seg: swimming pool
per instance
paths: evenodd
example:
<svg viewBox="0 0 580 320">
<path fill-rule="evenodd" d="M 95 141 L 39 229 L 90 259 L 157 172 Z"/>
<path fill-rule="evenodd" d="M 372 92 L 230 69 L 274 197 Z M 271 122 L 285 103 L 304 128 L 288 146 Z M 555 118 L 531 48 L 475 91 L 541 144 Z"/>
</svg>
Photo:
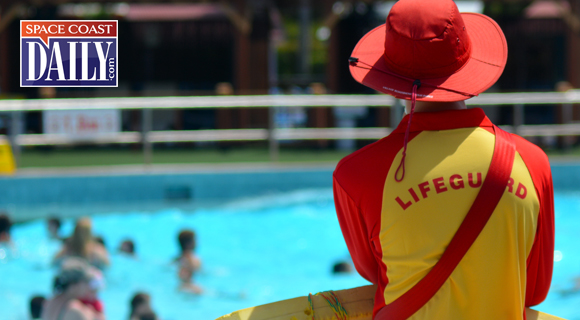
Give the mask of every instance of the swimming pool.
<svg viewBox="0 0 580 320">
<path fill-rule="evenodd" d="M 127 319 L 129 298 L 137 291 L 146 291 L 152 295 L 153 307 L 163 320 L 194 319 L 213 319 L 238 309 L 326 290 L 336 290 L 369 284 L 356 273 L 344 276 L 333 276 L 330 271 L 332 263 L 349 257 L 335 214 L 331 189 L 325 188 L 298 191 L 227 202 L 221 205 L 189 212 L 176 209 L 168 209 L 153 213 L 131 212 L 113 212 L 93 217 L 94 234 L 103 236 L 112 255 L 112 265 L 106 272 L 107 286 L 101 293 L 109 320 Z M 12 234 L 18 251 L 0 259 L 0 308 L 3 312 L 2 319 L 27 319 L 27 306 L 30 296 L 37 293 L 49 295 L 53 272 L 49 265 L 51 257 L 60 245 L 47 239 L 45 221 L 37 220 L 15 226 Z M 559 293 L 571 289 L 573 277 L 580 276 L 580 256 L 576 234 L 580 227 L 580 193 L 556 193 L 556 242 L 557 258 L 552 289 L 547 300 L 537 309 L 571 319 L 579 319 L 577 308 L 580 303 L 580 293 Z M 208 294 L 198 297 L 177 292 L 176 269 L 170 262 L 177 254 L 176 234 L 183 228 L 193 228 L 198 234 L 198 253 L 203 262 L 202 272 L 195 278 L 206 290 Z M 136 241 L 137 260 L 114 253 L 118 245 L 126 236 Z M 72 230 L 72 220 L 67 220 L 63 227 L 64 235 Z"/>
</svg>

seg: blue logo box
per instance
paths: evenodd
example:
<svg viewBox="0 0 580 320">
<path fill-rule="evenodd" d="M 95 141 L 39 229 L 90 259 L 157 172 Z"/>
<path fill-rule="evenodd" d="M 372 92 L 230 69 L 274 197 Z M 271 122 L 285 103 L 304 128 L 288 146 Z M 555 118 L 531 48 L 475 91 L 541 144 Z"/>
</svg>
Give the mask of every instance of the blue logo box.
<svg viewBox="0 0 580 320">
<path fill-rule="evenodd" d="M 118 87 L 118 65 L 117 20 L 21 20 L 21 58 L 20 62 L 21 72 L 21 87 Z"/>
</svg>

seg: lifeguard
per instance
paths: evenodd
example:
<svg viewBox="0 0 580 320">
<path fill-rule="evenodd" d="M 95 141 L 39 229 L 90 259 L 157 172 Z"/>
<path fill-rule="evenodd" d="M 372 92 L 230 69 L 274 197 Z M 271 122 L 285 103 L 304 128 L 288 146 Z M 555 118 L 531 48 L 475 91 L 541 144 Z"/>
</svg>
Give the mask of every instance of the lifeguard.
<svg viewBox="0 0 580 320">
<path fill-rule="evenodd" d="M 356 269 L 363 277 L 377 286 L 374 303 L 373 319 L 524 319 L 525 307 L 536 305 L 545 299 L 551 282 L 554 244 L 554 221 L 553 190 L 549 163 L 546 155 L 539 148 L 518 136 L 507 133 L 493 125 L 481 109 L 467 109 L 464 101 L 483 92 L 495 83 L 503 71 L 507 57 L 507 43 L 499 26 L 490 17 L 473 13 L 460 13 L 452 0 L 399 0 L 392 8 L 385 23 L 366 34 L 355 47 L 349 60 L 351 73 L 355 80 L 378 91 L 406 100 L 406 115 L 390 135 L 344 158 L 334 171 L 334 198 L 339 222 Z M 473 212 L 485 218 L 476 232 L 463 226 Z M 472 237 L 460 255 L 451 250 L 461 239 Z M 436 283 L 432 281 L 442 270 L 449 272 Z M 416 289 L 433 292 L 428 297 Z M 455 263 L 441 264 L 450 257 Z M 413 303 L 400 304 L 405 299 Z M 499 184 L 487 183 L 502 180 Z"/>
</svg>

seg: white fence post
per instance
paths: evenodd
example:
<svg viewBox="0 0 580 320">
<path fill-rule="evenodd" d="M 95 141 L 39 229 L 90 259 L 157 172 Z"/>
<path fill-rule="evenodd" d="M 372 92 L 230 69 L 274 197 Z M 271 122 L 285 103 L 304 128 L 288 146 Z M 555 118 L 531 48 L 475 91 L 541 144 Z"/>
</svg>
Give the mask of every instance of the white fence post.
<svg viewBox="0 0 580 320">
<path fill-rule="evenodd" d="M 144 163 L 149 166 L 152 162 L 152 145 L 150 137 L 150 133 L 152 128 L 152 109 L 142 109 L 142 133 L 141 133 L 143 148 Z"/>
<path fill-rule="evenodd" d="M 21 148 L 18 137 L 22 132 L 22 111 L 15 111 L 11 113 L 11 119 L 9 135 L 9 140 L 11 145 L 15 163 L 18 168 L 20 163 L 21 153 Z"/>
<path fill-rule="evenodd" d="M 524 124 L 524 105 L 522 104 L 515 104 L 513 108 L 513 133 L 520 135 L 520 126 Z"/>
<path fill-rule="evenodd" d="M 270 161 L 275 162 L 279 161 L 279 142 L 276 136 L 276 125 L 275 116 L 276 112 L 275 107 L 269 107 L 268 112 L 268 139 L 269 145 L 268 143 Z"/>
</svg>

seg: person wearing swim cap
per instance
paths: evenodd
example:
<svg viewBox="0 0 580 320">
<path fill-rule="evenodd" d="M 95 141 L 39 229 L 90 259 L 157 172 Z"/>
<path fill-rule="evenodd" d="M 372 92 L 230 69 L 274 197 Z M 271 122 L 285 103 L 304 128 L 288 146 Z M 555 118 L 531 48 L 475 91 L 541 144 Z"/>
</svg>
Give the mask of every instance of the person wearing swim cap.
<svg viewBox="0 0 580 320">
<path fill-rule="evenodd" d="M 357 271 L 366 279 L 377 286 L 373 319 L 525 319 L 525 307 L 537 305 L 546 298 L 552 277 L 554 242 L 554 219 L 553 188 L 548 158 L 541 149 L 520 137 L 497 128 L 480 108 L 467 109 L 464 101 L 483 92 L 493 85 L 503 72 L 507 58 L 507 44 L 502 30 L 490 17 L 475 13 L 460 13 L 452 0 L 400 0 L 394 4 L 384 24 L 367 33 L 356 45 L 349 60 L 349 68 L 355 80 L 368 87 L 406 101 L 406 115 L 388 136 L 351 154 L 340 161 L 333 174 L 334 199 L 340 226 Z"/>
</svg>

